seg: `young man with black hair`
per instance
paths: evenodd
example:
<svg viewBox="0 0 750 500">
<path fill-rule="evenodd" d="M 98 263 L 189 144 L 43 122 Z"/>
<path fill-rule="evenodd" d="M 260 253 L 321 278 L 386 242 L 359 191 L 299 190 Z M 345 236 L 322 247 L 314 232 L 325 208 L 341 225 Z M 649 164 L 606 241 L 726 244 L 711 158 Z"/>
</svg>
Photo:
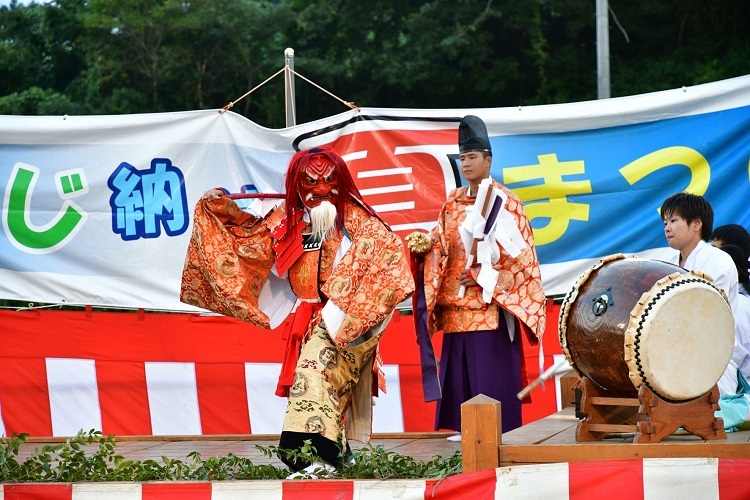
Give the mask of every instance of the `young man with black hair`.
<svg viewBox="0 0 750 500">
<path fill-rule="evenodd" d="M 667 198 L 663 203 L 660 211 L 664 225 L 664 232 L 669 246 L 679 252 L 671 258 L 671 262 L 689 270 L 705 273 L 712 278 L 714 285 L 723 290 L 733 311 L 737 308 L 738 278 L 733 259 L 727 254 L 707 243 L 711 236 L 714 216 L 712 207 L 704 197 L 687 193 L 677 193 Z"/>
<path fill-rule="evenodd" d="M 531 227 L 520 199 L 510 190 L 491 178 L 492 151 L 485 123 L 478 116 L 468 115 L 461 120 L 458 133 L 461 172 L 468 185 L 452 191 L 441 211 L 436 226 L 430 234 L 415 232 L 406 237 L 411 252 L 424 255 L 424 292 L 426 313 L 414 315 L 426 319 L 430 335 L 442 330 L 444 334 L 440 359 L 440 383 L 442 395 L 437 404 L 436 429 L 461 430 L 461 404 L 473 397 L 482 394 L 501 402 L 503 433 L 522 425 L 521 403 L 516 396 L 526 381 L 521 336 L 525 335 L 532 346 L 539 342 L 545 327 L 545 297 Z M 466 246 L 473 239 L 466 231 L 467 219 L 484 228 L 483 238 L 474 238 L 474 253 Z M 479 205 L 493 208 L 480 215 Z M 449 440 L 460 440 L 460 433 Z M 480 203 L 483 198 L 489 200 L 487 204 Z"/>
</svg>

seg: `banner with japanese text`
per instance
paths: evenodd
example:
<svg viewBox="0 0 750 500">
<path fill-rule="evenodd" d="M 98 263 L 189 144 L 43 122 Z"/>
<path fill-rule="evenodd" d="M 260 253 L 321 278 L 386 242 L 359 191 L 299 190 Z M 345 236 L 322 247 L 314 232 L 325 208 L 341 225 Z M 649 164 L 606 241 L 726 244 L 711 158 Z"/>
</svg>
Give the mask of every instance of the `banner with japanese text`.
<svg viewBox="0 0 750 500">
<path fill-rule="evenodd" d="M 462 183 L 458 169 L 457 126 L 462 115 L 477 114 L 487 122 L 493 150 L 492 175 L 520 195 L 533 226 L 547 295 L 565 294 L 584 269 L 603 256 L 619 252 L 663 259 L 669 255 L 658 210 L 665 197 L 682 190 L 705 195 L 715 210 L 715 226 L 735 222 L 750 228 L 750 213 L 745 206 L 750 196 L 750 76 L 681 89 L 599 101 L 531 107 L 435 110 L 359 108 L 313 122 L 279 130 L 266 129 L 234 113 L 214 110 L 121 116 L 0 116 L 0 298 L 39 302 L 189 311 L 194 309 L 179 302 L 180 277 L 191 229 L 192 208 L 205 190 L 219 186 L 230 192 L 281 192 L 286 164 L 297 149 L 330 144 L 344 157 L 363 196 L 400 235 L 432 228 L 447 193 Z"/>
</svg>

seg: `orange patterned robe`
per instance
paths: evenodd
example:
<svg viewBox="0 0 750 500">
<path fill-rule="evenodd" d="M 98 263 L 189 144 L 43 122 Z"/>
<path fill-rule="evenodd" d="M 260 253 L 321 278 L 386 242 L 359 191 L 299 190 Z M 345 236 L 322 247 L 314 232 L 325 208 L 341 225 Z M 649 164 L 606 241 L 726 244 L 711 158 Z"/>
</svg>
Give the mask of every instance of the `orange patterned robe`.
<svg viewBox="0 0 750 500">
<path fill-rule="evenodd" d="M 337 306 L 339 325 L 336 331 L 329 331 L 330 326 L 322 322 L 323 308 L 317 307 L 301 338 L 301 356 L 296 364 L 283 431 L 319 434 L 344 449 L 347 437 L 363 441 L 370 440 L 373 386 L 385 387 L 376 344 L 396 305 L 413 294 L 414 284 L 401 240 L 379 219 L 354 202 L 347 206 L 344 221 L 345 234 L 341 232 L 319 250 L 303 253 L 288 270 L 288 285 L 300 301 L 320 304 L 329 301 Z M 228 197 L 202 201 L 195 208 L 193 233 L 187 254 L 182 280 L 181 301 L 269 328 L 269 318 L 259 307 L 258 300 L 262 286 L 273 269 L 275 241 L 271 233 L 287 216 L 283 204 L 262 219 L 243 211 Z M 337 255 L 343 241 L 350 245 L 343 255 Z M 346 436 L 343 425 L 343 416 L 349 410 Z"/>
<path fill-rule="evenodd" d="M 533 233 L 522 204 L 516 195 L 500 183 L 494 182 L 495 186 L 507 194 L 508 200 L 504 208 L 514 216 L 521 234 L 527 245 L 517 257 L 513 258 L 500 246 L 500 260 L 492 267 L 500 273 L 491 304 L 486 304 L 482 298 L 482 291 L 477 288 L 468 288 L 463 298 L 459 298 L 458 293 L 460 287 L 459 278 L 466 265 L 466 252 L 458 230 L 465 217 L 465 208 L 474 204 L 475 197 L 467 195 L 468 187 L 459 188 L 451 192 L 439 216 L 437 225 L 431 233 L 432 247 L 425 257 L 424 270 L 424 287 L 430 333 L 442 330 L 448 334 L 473 331 L 497 329 L 500 307 L 512 313 L 522 327 L 532 345 L 537 343 L 545 330 L 545 299 L 537 256 L 533 244 Z"/>
</svg>

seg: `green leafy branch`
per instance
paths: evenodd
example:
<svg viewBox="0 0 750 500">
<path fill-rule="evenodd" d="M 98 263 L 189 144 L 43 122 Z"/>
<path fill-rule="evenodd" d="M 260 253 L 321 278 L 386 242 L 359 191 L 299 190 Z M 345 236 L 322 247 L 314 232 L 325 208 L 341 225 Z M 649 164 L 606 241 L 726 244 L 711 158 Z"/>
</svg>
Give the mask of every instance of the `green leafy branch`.
<svg viewBox="0 0 750 500">
<path fill-rule="evenodd" d="M 186 461 L 162 456 L 160 460 L 127 460 L 116 452 L 116 443 L 113 435 L 105 436 L 99 431 L 91 430 L 69 438 L 63 443 L 43 446 L 23 461 L 19 459 L 21 445 L 27 442 L 29 434 L 14 434 L 8 438 L 0 438 L 0 483 L 34 482 L 161 481 L 202 481 L 284 479 L 292 473 L 288 468 L 253 464 L 251 460 L 231 454 L 203 459 L 198 451 L 188 454 Z M 416 461 L 411 457 L 388 451 L 382 446 L 369 445 L 348 456 L 341 468 L 331 471 L 320 468 L 315 475 L 321 478 L 352 479 L 392 479 L 443 478 L 461 472 L 461 456 L 459 452 L 448 458 L 437 456 L 427 462 Z M 295 461 L 319 463 L 316 451 L 308 440 L 297 450 L 287 450 L 272 446 L 256 446 L 265 457 L 274 458 L 283 454 Z"/>
</svg>

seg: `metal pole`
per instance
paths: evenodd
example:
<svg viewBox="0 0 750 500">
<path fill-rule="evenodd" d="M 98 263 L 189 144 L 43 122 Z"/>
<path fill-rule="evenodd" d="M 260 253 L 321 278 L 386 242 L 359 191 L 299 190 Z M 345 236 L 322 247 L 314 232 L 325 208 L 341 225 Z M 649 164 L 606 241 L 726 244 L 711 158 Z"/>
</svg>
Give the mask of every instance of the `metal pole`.
<svg viewBox="0 0 750 500">
<path fill-rule="evenodd" d="M 598 99 L 610 98 L 610 76 L 609 43 L 608 4 L 608 0 L 596 0 L 596 17 L 597 39 L 597 91 Z"/>
<path fill-rule="evenodd" d="M 294 70 L 294 50 L 291 48 L 286 48 L 284 52 L 285 60 L 285 94 L 286 116 L 286 126 L 288 127 L 296 125 L 295 92 L 294 74 L 289 70 Z"/>
</svg>

